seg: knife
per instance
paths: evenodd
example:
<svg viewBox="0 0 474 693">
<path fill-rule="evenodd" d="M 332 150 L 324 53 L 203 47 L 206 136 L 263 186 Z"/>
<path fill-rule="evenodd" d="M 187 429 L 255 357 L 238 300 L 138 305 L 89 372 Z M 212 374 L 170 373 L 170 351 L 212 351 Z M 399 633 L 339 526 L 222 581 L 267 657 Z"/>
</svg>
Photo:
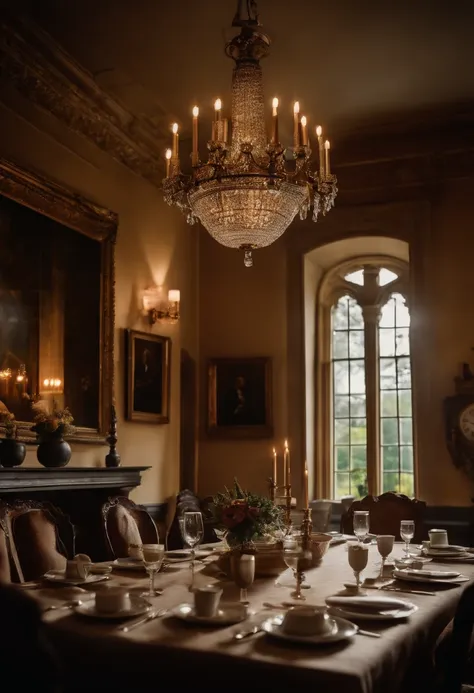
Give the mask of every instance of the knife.
<svg viewBox="0 0 474 693">
<path fill-rule="evenodd" d="M 390 591 L 402 593 L 406 594 L 410 594 L 430 596 L 436 596 L 436 593 L 427 591 L 418 590 L 404 589 L 396 587 L 390 587 L 371 585 L 364 585 L 364 589 L 365 588 L 375 589 L 381 591 Z"/>
<path fill-rule="evenodd" d="M 145 617 L 141 619 L 130 624 L 119 626 L 118 630 L 122 632 L 127 633 L 142 625 L 155 619 L 162 617 L 168 613 L 168 609 L 161 609 L 163 610 L 154 611 L 150 613 Z"/>
</svg>

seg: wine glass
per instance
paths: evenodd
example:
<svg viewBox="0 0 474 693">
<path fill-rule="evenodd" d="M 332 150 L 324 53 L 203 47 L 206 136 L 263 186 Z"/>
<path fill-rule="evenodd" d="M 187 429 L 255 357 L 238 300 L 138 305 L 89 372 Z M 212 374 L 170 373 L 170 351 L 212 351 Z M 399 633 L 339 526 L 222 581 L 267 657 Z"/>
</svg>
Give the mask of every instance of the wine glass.
<svg viewBox="0 0 474 693">
<path fill-rule="evenodd" d="M 150 579 L 149 582 L 149 591 L 142 594 L 143 597 L 152 598 L 160 595 L 161 591 L 156 591 L 154 585 L 155 575 L 159 570 L 163 561 L 165 548 L 163 544 L 144 544 L 142 548 L 143 550 L 143 562 Z"/>
<path fill-rule="evenodd" d="M 389 556 L 393 549 L 395 539 L 395 535 L 377 535 L 377 546 L 379 553 L 382 557 L 382 561 L 380 574 L 380 578 L 383 578 L 384 574 L 384 567 L 386 559 Z"/>
<path fill-rule="evenodd" d="M 363 542 L 363 541 L 367 536 L 369 532 L 369 511 L 355 511 L 353 517 L 353 528 L 355 536 L 358 538 L 359 542 Z"/>
<path fill-rule="evenodd" d="M 353 570 L 356 581 L 356 588 L 357 592 L 360 592 L 360 575 L 367 565 L 368 561 L 368 545 L 364 544 L 361 542 L 352 542 L 348 548 L 348 556 L 349 564 Z"/>
<path fill-rule="evenodd" d="M 291 593 L 291 597 L 296 600 L 304 600 L 306 599 L 301 592 L 305 578 L 304 571 L 311 567 L 312 557 L 312 552 L 303 550 L 302 546 L 296 542 L 286 542 L 284 546 L 283 557 L 285 563 L 293 572 L 296 582 L 296 589 Z"/>
<path fill-rule="evenodd" d="M 201 512 L 188 511 L 184 513 L 183 519 L 182 530 L 183 538 L 186 543 L 191 549 L 191 583 L 190 588 L 191 592 L 194 588 L 194 578 L 195 562 L 196 548 L 202 540 L 204 532 L 202 515 Z"/>
<path fill-rule="evenodd" d="M 409 545 L 411 540 L 414 536 L 415 528 L 415 524 L 413 520 L 402 520 L 400 526 L 400 533 L 401 537 L 405 542 L 405 560 L 408 561 L 410 560 L 409 553 Z"/>
<path fill-rule="evenodd" d="M 232 568 L 233 578 L 238 587 L 240 587 L 240 602 L 244 604 L 248 605 L 248 601 L 247 588 L 253 584 L 255 575 L 255 556 L 251 554 L 241 554 L 233 557 L 233 563 Z"/>
</svg>

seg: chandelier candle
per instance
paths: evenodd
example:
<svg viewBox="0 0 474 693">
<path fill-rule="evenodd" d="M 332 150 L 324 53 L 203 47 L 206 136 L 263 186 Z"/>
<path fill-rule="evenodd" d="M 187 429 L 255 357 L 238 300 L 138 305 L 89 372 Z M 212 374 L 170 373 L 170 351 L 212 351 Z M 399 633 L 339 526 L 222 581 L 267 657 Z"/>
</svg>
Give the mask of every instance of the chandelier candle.
<svg viewBox="0 0 474 693">
<path fill-rule="evenodd" d="M 330 175 L 330 161 L 329 157 L 330 143 L 327 139 L 324 146 L 325 148 L 325 167 L 326 175 Z"/>
<path fill-rule="evenodd" d="M 171 149 L 167 149 L 165 153 L 166 163 L 166 174 L 169 178 L 170 172 L 170 162 L 172 154 L 172 153 Z"/>
<path fill-rule="evenodd" d="M 301 142 L 302 146 L 308 146 L 308 139 L 307 124 L 307 120 L 305 116 L 301 116 Z"/>
<path fill-rule="evenodd" d="M 305 461 L 304 480 L 304 506 L 306 509 L 309 508 L 309 491 L 308 466 L 307 461 Z"/>
<path fill-rule="evenodd" d="M 277 449 L 273 448 L 273 482 L 276 486 L 277 482 L 277 455 L 276 450 Z"/>
<path fill-rule="evenodd" d="M 192 146 L 192 165 L 197 166 L 199 161 L 198 148 L 198 124 L 199 108 L 195 105 L 192 112 L 193 116 L 193 123 Z"/>
<path fill-rule="evenodd" d="M 172 154 L 174 158 L 178 158 L 179 154 L 179 147 L 178 143 L 179 141 L 178 128 L 178 124 L 174 123 L 172 127 L 173 137 L 173 145 Z"/>
<path fill-rule="evenodd" d="M 293 113 L 294 111 L 294 149 L 297 150 L 300 145 L 300 130 L 299 115 L 300 105 L 297 100 L 294 104 Z"/>
<path fill-rule="evenodd" d="M 324 178 L 324 156 L 325 152 L 324 147 L 322 135 L 322 127 L 317 125 L 316 132 L 318 141 L 319 151 L 320 176 Z"/>
<path fill-rule="evenodd" d="M 272 144 L 279 144 L 278 118 L 278 108 L 279 102 L 278 98 L 274 98 L 272 102 L 272 136 L 271 140 Z"/>
<path fill-rule="evenodd" d="M 267 135 L 261 61 L 269 54 L 271 41 L 260 25 L 256 0 L 245 3 L 239 0 L 232 25 L 239 31 L 225 46 L 225 54 L 236 63 L 232 73 L 231 129 L 228 134 L 228 120 L 222 110 L 222 101 L 217 99 L 206 161 L 199 160 L 196 114 L 193 109 L 192 169 L 189 173 L 180 171 L 177 147 L 177 136 L 173 138 L 171 166 L 163 182 L 164 201 L 181 209 L 189 224 L 201 223 L 215 240 L 225 246 L 243 251 L 245 267 L 253 264 L 252 251 L 274 243 L 286 230 L 298 214 L 304 220 L 312 207 L 312 219 L 316 222 L 320 214 L 326 215 L 333 206 L 337 194 L 336 177 L 324 171 L 324 147 L 320 147 L 319 168 L 311 160 L 307 122 L 300 115 L 299 101 L 293 104 L 293 142 L 286 147 L 279 142 L 278 99 L 273 99 L 271 129 Z"/>
</svg>

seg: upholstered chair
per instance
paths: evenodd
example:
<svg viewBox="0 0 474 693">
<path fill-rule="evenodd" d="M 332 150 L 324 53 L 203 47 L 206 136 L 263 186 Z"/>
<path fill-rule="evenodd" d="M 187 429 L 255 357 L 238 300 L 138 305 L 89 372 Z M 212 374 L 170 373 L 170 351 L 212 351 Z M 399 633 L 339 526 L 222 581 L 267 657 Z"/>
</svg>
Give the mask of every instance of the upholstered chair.
<svg viewBox="0 0 474 693">
<path fill-rule="evenodd" d="M 415 531 L 414 542 L 420 542 L 425 538 L 426 532 L 424 528 L 424 517 L 427 503 L 416 499 L 411 499 L 404 495 L 388 492 L 378 496 L 366 496 L 363 500 L 353 502 L 347 511 L 341 518 L 341 532 L 348 534 L 353 534 L 353 516 L 355 511 L 366 510 L 370 511 L 370 532 L 374 534 L 390 534 L 395 536 L 397 541 L 401 540 L 400 533 L 400 520 L 413 520 L 415 524 Z"/>
<path fill-rule="evenodd" d="M 103 525 L 110 558 L 124 558 L 129 555 L 128 551 L 130 544 L 160 543 L 159 532 L 153 519 L 146 509 L 125 497 L 109 498 L 102 508 Z"/>
<path fill-rule="evenodd" d="M 12 582 L 21 582 L 39 579 L 46 572 L 53 569 L 64 569 L 68 557 L 74 557 L 74 528 L 65 515 L 51 504 L 33 501 L 15 501 L 10 503 L 0 502 L 0 523 L 9 558 L 10 573 Z M 1 548 L 2 534 L 0 534 L 0 571 L 5 572 L 2 568 Z"/>
</svg>

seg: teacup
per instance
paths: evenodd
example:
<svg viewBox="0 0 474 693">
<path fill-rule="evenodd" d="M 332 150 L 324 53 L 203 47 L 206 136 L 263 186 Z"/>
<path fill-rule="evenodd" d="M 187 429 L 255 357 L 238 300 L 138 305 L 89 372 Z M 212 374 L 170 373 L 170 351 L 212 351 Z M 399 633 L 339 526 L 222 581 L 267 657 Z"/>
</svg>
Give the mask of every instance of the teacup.
<svg viewBox="0 0 474 693">
<path fill-rule="evenodd" d="M 143 548 L 141 544 L 130 544 L 128 547 L 128 554 L 131 559 L 143 561 Z"/>
<path fill-rule="evenodd" d="M 198 617 L 211 618 L 215 616 L 218 608 L 220 599 L 222 595 L 223 590 L 217 586 L 207 585 L 208 586 L 199 587 L 194 590 L 194 600 L 195 612 Z"/>
<path fill-rule="evenodd" d="M 290 635 L 303 636 L 312 636 L 330 633 L 334 627 L 334 621 L 329 617 L 324 608 L 304 607 L 298 607 L 289 610 L 286 614 L 282 623 L 282 628 L 284 632 Z"/>
<path fill-rule="evenodd" d="M 90 558 L 85 555 L 78 555 L 73 560 L 69 560 L 66 562 L 66 566 L 65 577 L 71 579 L 86 580 L 90 572 L 92 564 Z"/>
<path fill-rule="evenodd" d="M 442 529 L 431 529 L 428 533 L 431 547 L 442 547 L 448 545 L 448 535 L 446 530 Z"/>
<path fill-rule="evenodd" d="M 110 587 L 96 592 L 95 597 L 95 602 L 97 611 L 106 614 L 115 613 L 128 610 L 131 606 L 130 595 L 127 591 L 119 587 Z"/>
</svg>

